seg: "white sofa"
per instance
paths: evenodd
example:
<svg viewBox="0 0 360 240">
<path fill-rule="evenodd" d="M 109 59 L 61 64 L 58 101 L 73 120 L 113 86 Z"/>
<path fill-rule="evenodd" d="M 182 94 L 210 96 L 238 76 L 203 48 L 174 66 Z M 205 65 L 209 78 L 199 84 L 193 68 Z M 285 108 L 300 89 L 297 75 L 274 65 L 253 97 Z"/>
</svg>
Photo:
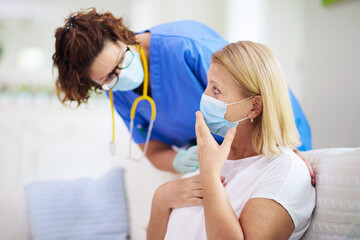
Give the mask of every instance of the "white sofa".
<svg viewBox="0 0 360 240">
<path fill-rule="evenodd" d="M 333 148 L 331 149 L 322 149 L 309 151 L 303 153 L 309 160 L 316 174 L 316 187 L 317 197 L 316 206 L 311 225 L 303 239 L 360 239 L 360 148 Z M 179 177 L 178 175 L 162 172 L 155 169 L 149 164 L 140 164 L 133 162 L 127 161 L 122 165 L 126 170 L 126 175 L 125 177 L 127 189 L 129 210 L 131 239 L 138 240 L 146 239 L 146 227 L 149 217 L 152 194 L 156 187 L 165 182 Z M 24 240 L 31 239 L 30 228 L 26 213 L 25 195 L 23 191 L 8 193 L 0 193 L 0 240 Z"/>
</svg>

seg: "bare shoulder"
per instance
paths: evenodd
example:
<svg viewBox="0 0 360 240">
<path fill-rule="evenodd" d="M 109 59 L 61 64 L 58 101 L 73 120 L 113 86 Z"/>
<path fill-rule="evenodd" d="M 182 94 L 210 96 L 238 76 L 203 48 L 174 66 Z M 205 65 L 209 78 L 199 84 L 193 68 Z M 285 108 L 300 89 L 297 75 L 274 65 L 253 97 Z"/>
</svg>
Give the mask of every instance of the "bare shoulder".
<svg viewBox="0 0 360 240">
<path fill-rule="evenodd" d="M 274 200 L 262 198 L 253 198 L 248 201 L 245 205 L 243 209 L 239 219 L 244 235 L 245 239 L 288 239 L 291 235 L 295 228 L 294 224 L 290 215 L 284 207 Z"/>
</svg>

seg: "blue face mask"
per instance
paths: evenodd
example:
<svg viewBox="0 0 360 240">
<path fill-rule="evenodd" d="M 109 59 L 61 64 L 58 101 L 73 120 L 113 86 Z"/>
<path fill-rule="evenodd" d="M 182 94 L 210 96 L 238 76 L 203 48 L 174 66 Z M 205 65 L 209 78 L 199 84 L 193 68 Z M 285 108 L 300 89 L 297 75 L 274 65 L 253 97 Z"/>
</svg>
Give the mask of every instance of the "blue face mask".
<svg viewBox="0 0 360 240">
<path fill-rule="evenodd" d="M 114 91 L 128 91 L 133 90 L 140 86 L 142 83 L 144 79 L 144 73 L 141 61 L 138 53 L 134 52 L 134 56 L 131 56 L 131 54 L 125 54 L 123 62 L 126 63 L 126 61 L 131 61 L 130 65 L 126 68 L 121 70 L 120 72 L 119 79 L 117 83 L 112 89 Z"/>
<path fill-rule="evenodd" d="M 200 104 L 200 110 L 202 113 L 208 127 L 212 133 L 224 137 L 228 131 L 232 127 L 237 127 L 238 123 L 249 118 L 247 117 L 234 122 L 229 122 L 224 118 L 227 110 L 227 106 L 242 102 L 248 99 L 252 98 L 252 96 L 242 100 L 235 102 L 231 103 L 227 103 L 209 96 L 203 93 Z"/>
</svg>

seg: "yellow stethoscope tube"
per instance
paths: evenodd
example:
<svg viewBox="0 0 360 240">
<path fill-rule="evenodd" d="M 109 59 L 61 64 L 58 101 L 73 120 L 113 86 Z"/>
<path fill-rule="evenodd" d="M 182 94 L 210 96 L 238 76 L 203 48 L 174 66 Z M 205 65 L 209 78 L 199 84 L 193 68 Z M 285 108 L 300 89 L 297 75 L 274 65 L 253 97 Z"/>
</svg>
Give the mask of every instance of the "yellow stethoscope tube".
<svg viewBox="0 0 360 240">
<path fill-rule="evenodd" d="M 132 121 L 135 117 L 135 112 L 138 102 L 142 101 L 140 100 L 145 100 L 149 102 L 152 110 L 151 121 L 154 121 L 156 117 L 156 109 L 155 104 L 152 98 L 148 96 L 148 66 L 146 58 L 142 48 L 138 45 L 138 46 L 140 53 L 141 58 L 143 63 L 144 74 L 144 78 L 143 95 L 136 98 L 132 106 L 131 110 L 131 114 L 130 118 Z"/>
<path fill-rule="evenodd" d="M 149 78 L 148 71 L 148 66 L 145 54 L 143 50 L 139 44 L 138 47 L 143 65 L 144 74 L 143 95 L 136 98 L 131 108 L 130 115 L 130 135 L 129 150 L 129 154 L 128 158 L 135 160 L 141 160 L 146 154 L 151 133 L 153 127 L 153 123 L 156 117 L 156 107 L 155 103 L 152 98 L 148 94 L 148 87 L 149 83 L 148 76 Z M 140 158 L 131 158 L 131 146 L 135 115 L 137 106 L 140 101 L 148 101 L 151 107 L 152 113 L 147 135 L 144 149 L 143 154 Z M 109 95 L 111 104 L 112 122 L 112 141 L 110 144 L 110 151 L 112 155 L 115 155 L 115 148 L 114 144 L 115 136 L 114 111 L 113 94 L 112 90 L 109 90 Z"/>
</svg>

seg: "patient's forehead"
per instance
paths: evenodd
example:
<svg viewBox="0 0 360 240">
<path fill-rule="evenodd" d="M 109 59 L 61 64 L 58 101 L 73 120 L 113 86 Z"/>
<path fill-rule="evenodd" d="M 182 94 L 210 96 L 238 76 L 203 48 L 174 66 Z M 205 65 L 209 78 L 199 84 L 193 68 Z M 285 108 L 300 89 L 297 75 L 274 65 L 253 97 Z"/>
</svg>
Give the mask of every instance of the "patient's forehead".
<svg viewBox="0 0 360 240">
<path fill-rule="evenodd" d="M 208 76 L 208 83 L 211 83 L 217 85 L 217 86 L 222 89 L 219 90 L 227 92 L 237 95 L 241 94 L 242 90 L 240 84 L 227 73 L 222 65 L 218 63 L 211 63 L 210 67 L 209 68 L 207 78 Z"/>
</svg>

